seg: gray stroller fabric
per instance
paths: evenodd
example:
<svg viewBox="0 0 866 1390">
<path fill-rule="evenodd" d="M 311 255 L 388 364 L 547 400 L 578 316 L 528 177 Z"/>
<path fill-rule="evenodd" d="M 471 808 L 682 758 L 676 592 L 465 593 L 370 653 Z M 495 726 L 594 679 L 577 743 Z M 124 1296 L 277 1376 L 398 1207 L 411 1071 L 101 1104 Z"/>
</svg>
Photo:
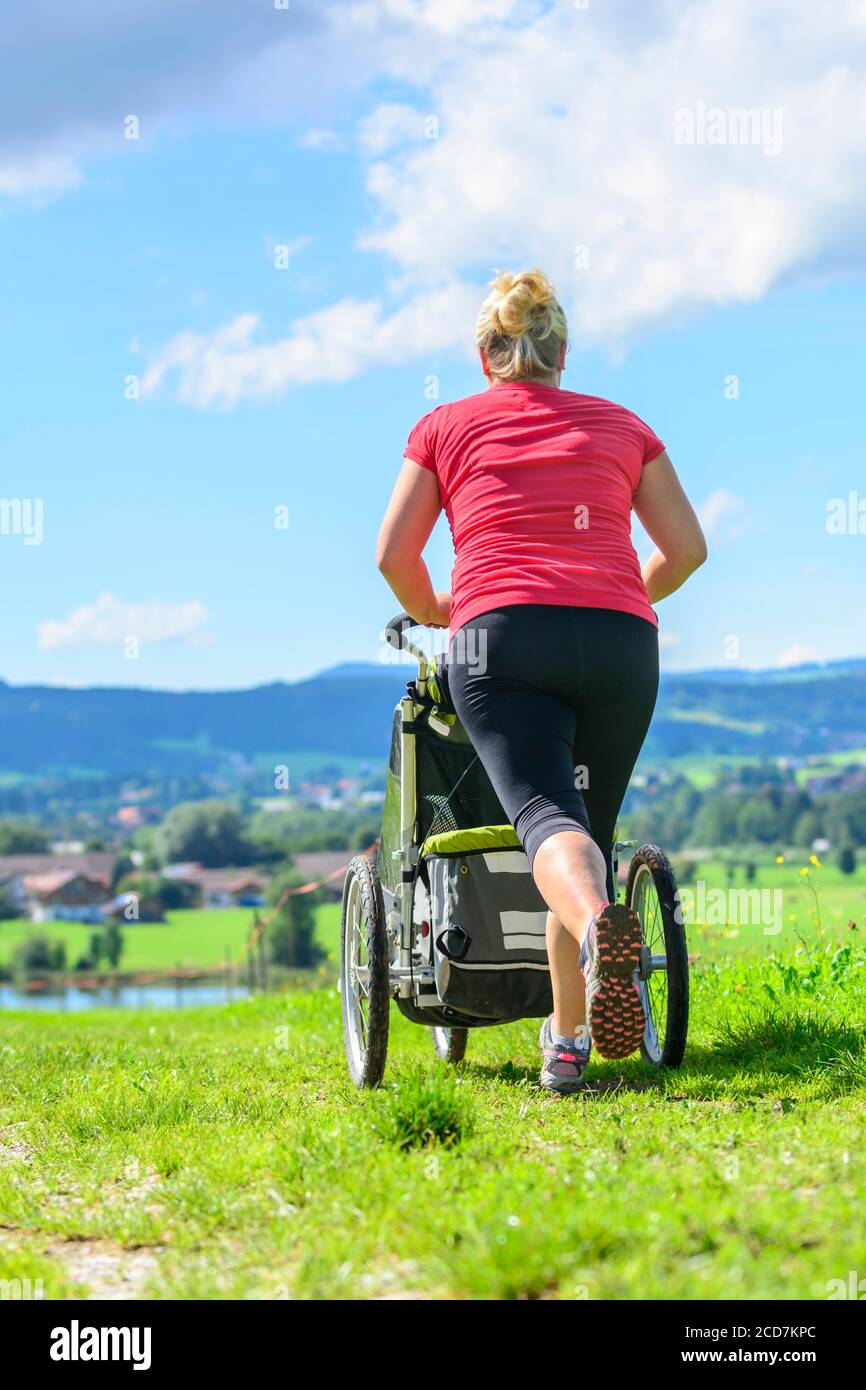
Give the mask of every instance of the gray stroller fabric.
<svg viewBox="0 0 866 1390">
<path fill-rule="evenodd" d="M 450 1007 L 493 1023 L 524 1017 L 544 1017 L 553 1009 L 545 941 L 546 907 L 530 875 L 526 856 L 520 848 L 500 848 L 452 855 L 431 855 L 425 860 L 429 879 L 434 971 L 439 998 Z"/>
</svg>

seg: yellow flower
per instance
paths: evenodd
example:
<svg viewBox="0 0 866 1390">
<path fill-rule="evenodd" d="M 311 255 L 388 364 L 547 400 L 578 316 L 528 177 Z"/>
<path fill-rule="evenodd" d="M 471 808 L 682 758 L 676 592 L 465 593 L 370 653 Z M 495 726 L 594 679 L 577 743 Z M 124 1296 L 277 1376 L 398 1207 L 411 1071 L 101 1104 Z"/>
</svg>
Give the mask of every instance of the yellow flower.
<svg viewBox="0 0 866 1390">
<path fill-rule="evenodd" d="M 777 864 L 781 864 L 785 862 L 784 859 L 784 855 L 777 855 L 775 861 Z"/>
<path fill-rule="evenodd" d="M 821 864 L 818 858 L 814 853 L 810 857 L 810 862 L 813 866 L 817 867 L 821 867 Z"/>
<path fill-rule="evenodd" d="M 809 867 L 803 867 L 800 871 L 800 876 L 809 876 L 810 872 Z"/>
</svg>

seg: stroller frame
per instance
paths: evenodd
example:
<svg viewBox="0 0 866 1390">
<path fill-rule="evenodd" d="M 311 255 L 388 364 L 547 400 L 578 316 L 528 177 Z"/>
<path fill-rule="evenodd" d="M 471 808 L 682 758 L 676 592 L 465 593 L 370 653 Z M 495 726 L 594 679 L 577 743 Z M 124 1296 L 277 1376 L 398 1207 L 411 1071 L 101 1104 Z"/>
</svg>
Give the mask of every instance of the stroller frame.
<svg viewBox="0 0 866 1390">
<path fill-rule="evenodd" d="M 435 663 L 407 637 L 415 621 L 402 612 L 388 624 L 384 634 L 391 648 L 408 652 L 418 662 L 418 673 L 397 706 L 394 729 L 399 779 L 390 774 L 381 835 L 375 861 L 357 854 L 348 865 L 344 884 L 341 935 L 340 988 L 346 1056 L 352 1081 L 361 1086 L 378 1086 L 384 1072 L 388 1045 L 390 1001 L 411 1021 L 431 1028 L 436 1054 L 454 1063 L 463 1060 L 469 1029 L 509 1021 L 508 1017 L 477 1016 L 451 1006 L 438 995 L 432 942 L 428 944 L 429 962 L 419 952 L 419 934 L 430 935 L 430 922 L 415 922 L 417 888 L 424 850 L 419 825 L 416 748 L 418 729 L 424 725 L 446 738 L 457 722 L 440 687 Z M 612 849 L 615 883 L 618 851 L 634 848 L 624 897 L 640 916 L 645 938 L 636 979 L 648 1018 L 641 1055 L 653 1066 L 679 1066 L 685 1047 L 688 1018 L 688 958 L 678 890 L 670 863 L 656 846 L 616 840 Z M 505 844 L 519 844 L 510 827 L 500 826 L 479 833 L 514 837 Z M 536 1010 L 509 1017 L 539 1016 Z"/>
</svg>

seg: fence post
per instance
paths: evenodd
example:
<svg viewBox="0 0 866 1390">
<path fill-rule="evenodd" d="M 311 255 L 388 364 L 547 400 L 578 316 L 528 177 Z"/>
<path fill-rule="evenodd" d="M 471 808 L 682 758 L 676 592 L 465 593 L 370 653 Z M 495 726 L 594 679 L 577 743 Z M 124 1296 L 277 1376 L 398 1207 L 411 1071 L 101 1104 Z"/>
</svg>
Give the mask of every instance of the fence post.
<svg viewBox="0 0 866 1390">
<path fill-rule="evenodd" d="M 267 958 L 265 944 L 264 931 L 260 929 L 258 939 L 258 949 L 259 971 L 260 988 L 267 992 L 268 988 L 268 977 Z"/>
</svg>

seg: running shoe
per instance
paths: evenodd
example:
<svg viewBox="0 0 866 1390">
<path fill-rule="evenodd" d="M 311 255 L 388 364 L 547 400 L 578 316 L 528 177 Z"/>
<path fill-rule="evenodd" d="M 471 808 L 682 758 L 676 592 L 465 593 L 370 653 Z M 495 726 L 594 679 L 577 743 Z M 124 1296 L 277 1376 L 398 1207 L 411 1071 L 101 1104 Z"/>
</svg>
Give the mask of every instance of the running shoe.
<svg viewBox="0 0 866 1390">
<path fill-rule="evenodd" d="M 546 1089 L 565 1094 L 580 1090 L 584 1083 L 584 1073 L 591 1054 L 591 1044 L 587 1028 L 582 1030 L 583 1036 L 574 1040 L 574 1045 L 555 1043 L 551 1035 L 551 1016 L 542 1023 L 539 1040 L 544 1058 L 539 1083 Z"/>
<path fill-rule="evenodd" d="M 638 1049 L 644 1035 L 646 1020 L 635 973 L 638 968 L 643 941 L 640 921 L 636 913 L 622 904 L 610 903 L 602 906 L 592 919 L 581 947 L 580 964 L 586 987 L 587 1019 L 592 1040 L 601 1056 L 613 1059 L 626 1057 Z"/>
</svg>

